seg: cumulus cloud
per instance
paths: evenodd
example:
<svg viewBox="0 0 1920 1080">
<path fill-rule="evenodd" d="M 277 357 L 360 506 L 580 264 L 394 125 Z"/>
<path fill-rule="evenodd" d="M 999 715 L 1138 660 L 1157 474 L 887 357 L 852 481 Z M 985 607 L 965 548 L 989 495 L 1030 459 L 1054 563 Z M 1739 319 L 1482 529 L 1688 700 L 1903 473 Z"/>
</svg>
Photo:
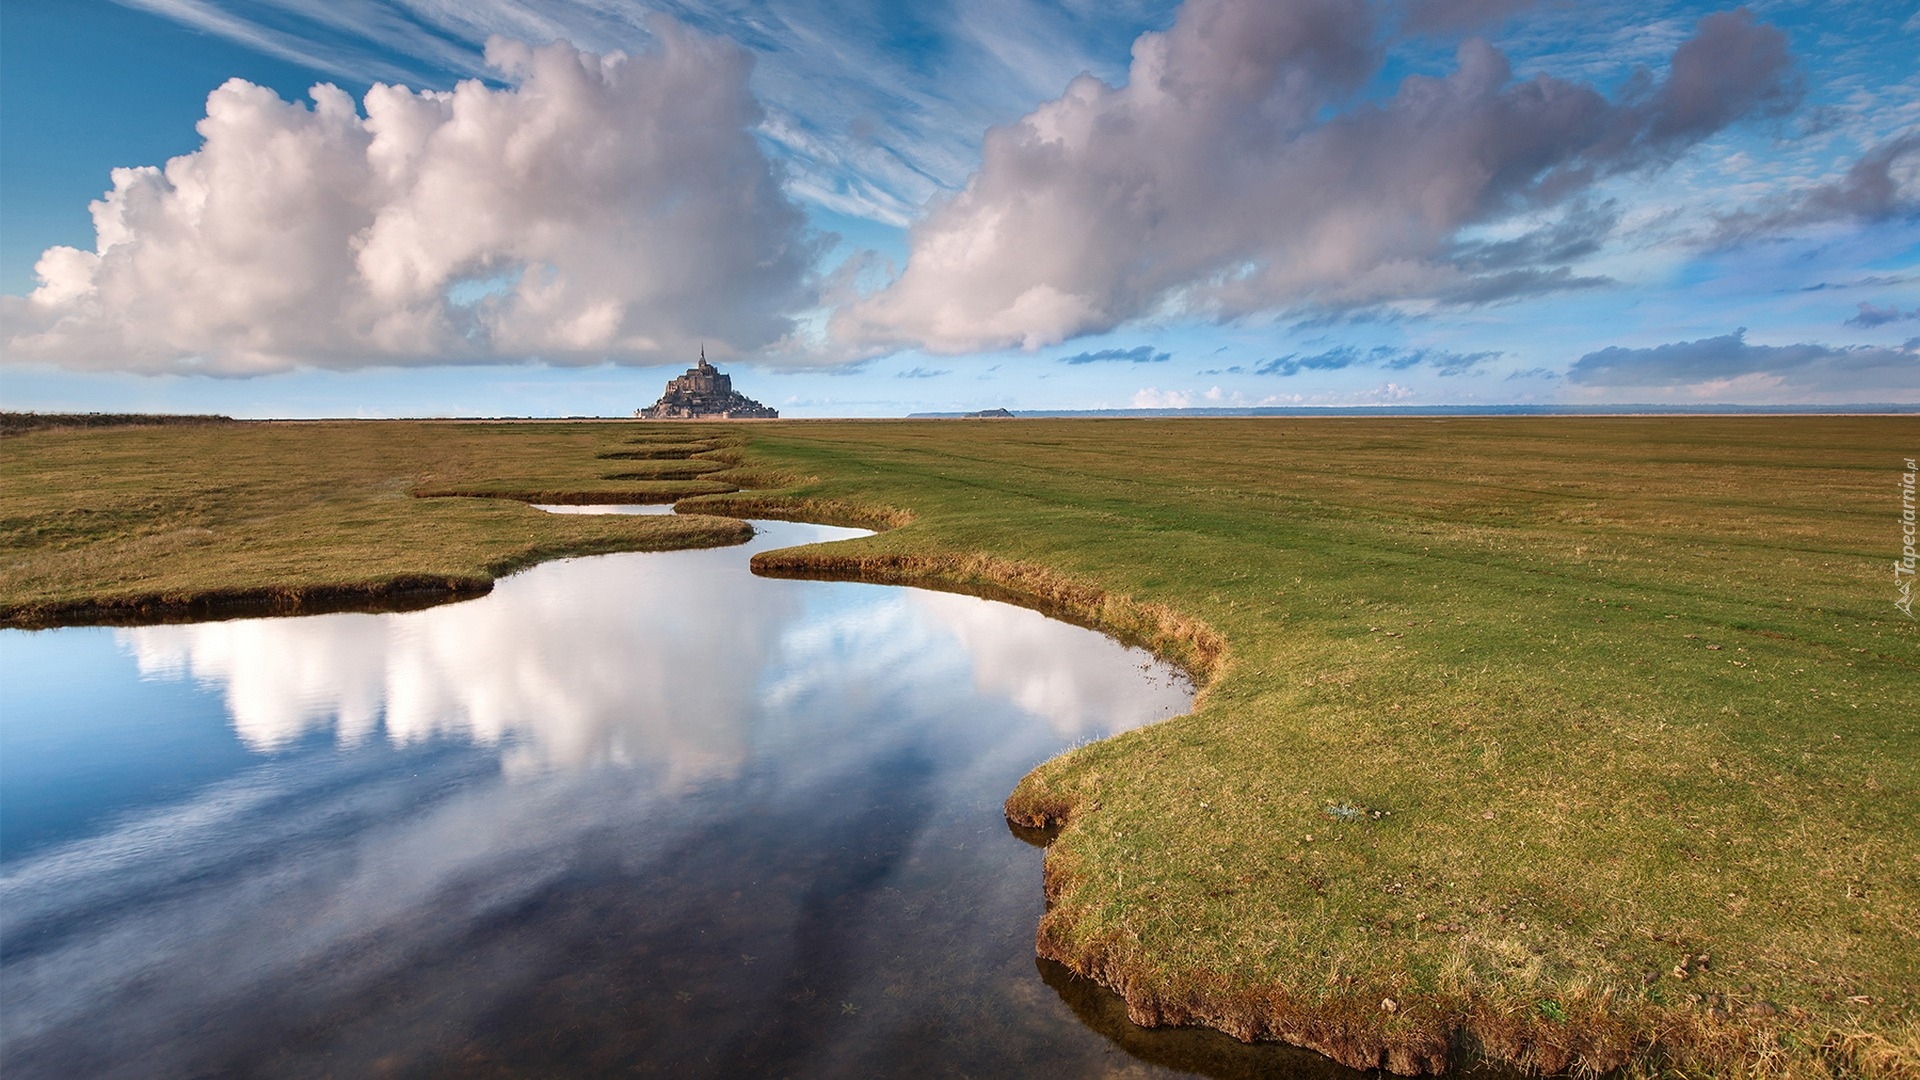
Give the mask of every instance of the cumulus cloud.
<svg viewBox="0 0 1920 1080">
<path fill-rule="evenodd" d="M 1695 36 L 1679 44 L 1671 59 L 1667 78 L 1653 90 L 1647 101 L 1630 109 L 1630 119 L 1635 138 L 1654 144 L 1694 141 L 1712 134 L 1746 115 L 1781 116 L 1798 104 L 1802 86 L 1791 76 L 1785 36 L 1776 29 L 1756 24 L 1747 8 L 1710 14 L 1700 20 Z"/>
<path fill-rule="evenodd" d="M 1604 175 L 1662 165 L 1737 118 L 1782 112 L 1797 100 L 1784 36 L 1742 10 L 1709 15 L 1674 52 L 1664 78 L 1637 77 L 1611 100 L 1591 86 L 1542 75 L 1516 82 L 1504 55 L 1480 39 L 1466 40 L 1446 77 L 1410 76 L 1385 101 L 1354 103 L 1353 94 L 1381 68 L 1376 30 L 1365 0 L 1188 0 L 1171 29 L 1137 39 L 1127 82 L 1117 87 L 1083 75 L 1058 99 L 985 136 L 981 166 L 965 188 L 914 226 L 906 269 L 886 288 L 839 308 L 831 328 L 843 343 L 914 345 L 945 353 L 1015 345 L 1038 348 L 1157 313 L 1202 313 L 1225 317 L 1289 308 L 1348 308 L 1410 298 L 1473 304 L 1548 287 L 1590 284 L 1552 265 L 1485 267 L 1452 251 L 1465 228 L 1574 201 Z"/>
<path fill-rule="evenodd" d="M 1146 387 L 1135 392 L 1131 399 L 1132 407 L 1140 409 L 1181 409 L 1193 407 L 1195 397 L 1191 391 L 1181 390 L 1162 390 L 1157 387 Z"/>
<path fill-rule="evenodd" d="M 1844 390 L 1869 387 L 1906 388 L 1905 397 L 1920 383 L 1920 337 L 1896 347 L 1831 345 L 1806 343 L 1778 346 L 1749 344 L 1743 328 L 1727 335 L 1643 348 L 1611 347 L 1584 355 L 1567 372 L 1568 381 L 1579 386 L 1638 388 L 1741 385 Z"/>
<path fill-rule="evenodd" d="M 1355 396 L 1356 400 L 1384 404 L 1406 401 L 1414 397 L 1414 392 L 1411 388 L 1392 382 L 1387 382 L 1374 389 Z"/>
<path fill-rule="evenodd" d="M 495 38 L 486 55 L 507 85 L 468 80 L 449 93 L 375 84 L 358 111 L 350 96 L 328 84 L 313 88 L 311 108 L 236 78 L 209 95 L 200 149 L 157 167 L 116 169 L 111 192 L 93 205 L 96 249 L 51 248 L 38 261 L 39 289 L 4 301 L 6 355 L 81 368 L 244 375 L 291 368 L 537 359 L 558 363 L 676 363 L 704 342 L 716 355 L 736 355 L 784 338 L 808 303 L 817 246 L 751 132 L 762 114 L 746 86 L 752 60 L 741 48 L 659 21 L 657 50 L 599 56 L 561 43 L 535 48 Z"/>
<path fill-rule="evenodd" d="M 1156 352 L 1151 346 L 1143 345 L 1128 349 L 1108 349 L 1096 351 L 1086 351 L 1070 356 L 1058 358 L 1060 363 L 1072 365 L 1082 365 L 1101 362 L 1155 363 L 1169 361 L 1172 355 L 1168 352 Z"/>
<path fill-rule="evenodd" d="M 1502 355 L 1495 350 L 1463 354 L 1439 349 L 1408 349 L 1395 346 L 1383 345 L 1367 349 L 1351 346 L 1338 346 L 1316 354 L 1291 354 L 1265 361 L 1254 368 L 1254 374 L 1292 376 L 1304 371 L 1338 370 L 1357 366 L 1382 368 L 1390 370 L 1405 370 L 1421 366 L 1431 366 L 1441 377 L 1462 374 L 1485 361 Z"/>
<path fill-rule="evenodd" d="M 754 87 L 769 111 L 757 131 L 784 166 L 786 189 L 797 201 L 903 228 L 931 195 L 958 186 L 972 168 L 979 131 L 1052 95 L 1080 70 L 1105 70 L 1144 23 L 1158 23 L 1168 0 L 1123 4 L 1062 4 L 1046 0 L 972 0 L 963 4 L 902 4 L 895 0 L 666 0 L 660 4 L 620 0 L 381 0 L 377 3 L 320 0 L 121 0 L 192 28 L 358 82 L 403 81 L 418 85 L 487 74 L 482 47 L 493 36 L 536 42 L 563 40 L 597 53 L 633 49 L 653 39 L 651 10 L 663 10 L 706 33 L 729 38 L 755 53 Z"/>
</svg>

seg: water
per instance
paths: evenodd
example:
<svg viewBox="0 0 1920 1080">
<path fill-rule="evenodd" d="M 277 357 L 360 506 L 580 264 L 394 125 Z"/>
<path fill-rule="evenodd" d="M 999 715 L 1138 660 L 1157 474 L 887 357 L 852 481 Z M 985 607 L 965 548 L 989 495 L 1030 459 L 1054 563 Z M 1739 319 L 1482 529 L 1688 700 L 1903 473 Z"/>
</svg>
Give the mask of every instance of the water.
<svg viewBox="0 0 1920 1080">
<path fill-rule="evenodd" d="M 619 515 L 666 515 L 674 512 L 673 504 L 669 503 L 653 504 L 584 504 L 578 505 L 556 504 L 533 504 L 535 509 L 558 514 Z"/>
<path fill-rule="evenodd" d="M 1126 1024 L 1116 999 L 1032 957 L 1032 932 L 1041 909 L 1039 852 L 1008 834 L 999 805 L 1022 773 L 1067 745 L 1185 711 L 1192 691 L 1174 671 L 1102 636 L 1004 604 L 907 588 L 752 578 L 746 561 L 753 550 L 856 535 L 853 530 L 768 522 L 747 547 L 552 562 L 505 580 L 486 598 L 422 611 L 0 634 L 0 1063 L 9 1078 L 92 1076 L 1124 1076 L 1322 1072 L 1311 1056 L 1195 1032 L 1143 1032 Z"/>
</svg>

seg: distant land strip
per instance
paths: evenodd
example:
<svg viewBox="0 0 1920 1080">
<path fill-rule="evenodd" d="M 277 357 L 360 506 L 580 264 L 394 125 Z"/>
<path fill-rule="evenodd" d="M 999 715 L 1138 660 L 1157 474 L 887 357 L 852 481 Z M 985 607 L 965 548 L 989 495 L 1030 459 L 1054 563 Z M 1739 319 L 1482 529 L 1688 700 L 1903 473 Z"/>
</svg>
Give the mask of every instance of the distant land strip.
<svg viewBox="0 0 1920 1080">
<path fill-rule="evenodd" d="M 30 431 L 56 429 L 219 424 L 236 422 L 229 416 L 217 415 L 111 413 L 47 413 L 0 411 L 0 436 L 22 434 Z"/>
<path fill-rule="evenodd" d="M 1007 409 L 1012 418 L 1156 417 L 1367 416 L 1550 416 L 1729 415 L 1893 415 L 1920 414 L 1920 403 L 1863 403 L 1836 405 L 1704 405 L 1636 404 L 1596 406 L 1539 404 L 1396 406 L 1288 406 L 1031 410 Z M 913 412 L 908 419 L 953 419 L 977 417 L 976 412 Z"/>
</svg>

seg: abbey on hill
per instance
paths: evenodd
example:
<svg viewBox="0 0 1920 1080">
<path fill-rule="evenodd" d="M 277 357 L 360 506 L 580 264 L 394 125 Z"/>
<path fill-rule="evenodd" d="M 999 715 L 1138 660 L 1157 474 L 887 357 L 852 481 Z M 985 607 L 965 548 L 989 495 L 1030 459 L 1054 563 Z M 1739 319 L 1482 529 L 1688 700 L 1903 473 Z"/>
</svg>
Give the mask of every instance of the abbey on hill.
<svg viewBox="0 0 1920 1080">
<path fill-rule="evenodd" d="M 635 411 L 635 417 L 643 419 L 731 419 L 736 418 L 777 419 L 778 412 L 733 390 L 730 377 L 709 364 L 702 346 L 698 364 L 683 375 L 669 381 L 661 398 L 652 406 Z"/>
</svg>

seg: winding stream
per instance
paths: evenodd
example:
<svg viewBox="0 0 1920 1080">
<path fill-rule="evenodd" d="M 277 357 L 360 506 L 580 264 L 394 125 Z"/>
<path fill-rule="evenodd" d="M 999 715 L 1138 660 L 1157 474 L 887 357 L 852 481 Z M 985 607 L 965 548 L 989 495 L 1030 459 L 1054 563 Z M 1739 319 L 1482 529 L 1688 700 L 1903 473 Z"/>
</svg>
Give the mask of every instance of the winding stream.
<svg viewBox="0 0 1920 1080">
<path fill-rule="evenodd" d="M 0 1066 L 8 1077 L 577 1075 L 744 1076 L 1244 1076 L 1326 1072 L 1310 1055 L 1198 1033 L 1131 1030 L 1115 999 L 1033 959 L 1032 932 L 1041 909 L 1039 852 L 1008 834 L 999 804 L 1024 771 L 1067 746 L 1185 711 L 1192 690 L 1174 670 L 1100 635 L 1001 603 L 900 587 L 753 578 L 746 566 L 753 551 L 860 534 L 853 530 L 764 521 L 745 547 L 566 559 L 504 579 L 486 598 L 418 611 L 0 634 Z"/>
</svg>

